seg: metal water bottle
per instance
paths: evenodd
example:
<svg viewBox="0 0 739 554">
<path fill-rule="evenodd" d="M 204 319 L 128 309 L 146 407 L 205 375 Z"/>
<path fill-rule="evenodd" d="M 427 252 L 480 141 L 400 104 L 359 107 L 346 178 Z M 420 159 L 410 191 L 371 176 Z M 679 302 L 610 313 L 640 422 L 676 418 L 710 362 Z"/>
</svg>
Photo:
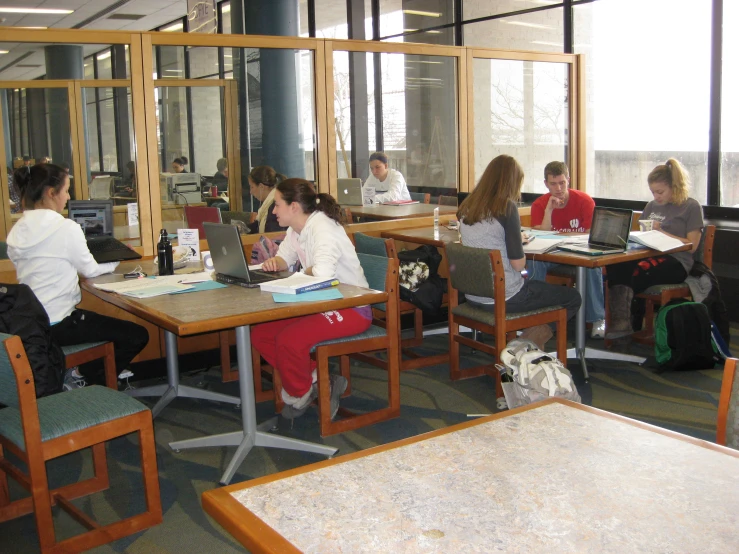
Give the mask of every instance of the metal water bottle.
<svg viewBox="0 0 739 554">
<path fill-rule="evenodd" d="M 158 272 L 160 276 L 169 275 L 174 275 L 172 245 L 169 239 L 166 229 L 162 229 L 160 235 L 160 239 L 158 243 Z"/>
</svg>

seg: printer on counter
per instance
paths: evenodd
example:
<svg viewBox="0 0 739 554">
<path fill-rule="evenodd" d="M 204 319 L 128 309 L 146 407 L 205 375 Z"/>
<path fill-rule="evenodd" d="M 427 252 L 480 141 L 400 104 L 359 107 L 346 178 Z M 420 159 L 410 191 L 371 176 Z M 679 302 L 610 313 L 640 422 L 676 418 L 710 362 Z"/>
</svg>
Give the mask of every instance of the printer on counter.
<svg viewBox="0 0 739 554">
<path fill-rule="evenodd" d="M 194 173 L 160 173 L 160 182 L 161 198 L 162 204 L 173 204 L 184 205 L 202 202 L 201 193 L 200 174 Z"/>
</svg>

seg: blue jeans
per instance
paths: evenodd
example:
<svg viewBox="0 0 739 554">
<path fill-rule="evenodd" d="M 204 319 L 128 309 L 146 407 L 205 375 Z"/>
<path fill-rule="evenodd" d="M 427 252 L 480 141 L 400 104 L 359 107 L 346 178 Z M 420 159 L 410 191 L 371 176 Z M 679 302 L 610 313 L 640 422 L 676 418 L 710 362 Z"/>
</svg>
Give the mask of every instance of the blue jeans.
<svg viewBox="0 0 739 554">
<path fill-rule="evenodd" d="M 605 319 L 604 292 L 603 287 L 602 268 L 586 269 L 587 281 L 587 298 L 585 299 L 586 317 L 586 322 L 593 322 Z M 573 267 L 551 262 L 534 261 L 527 263 L 527 268 L 530 280 L 545 281 L 547 272 L 552 269 L 556 268 Z"/>
</svg>

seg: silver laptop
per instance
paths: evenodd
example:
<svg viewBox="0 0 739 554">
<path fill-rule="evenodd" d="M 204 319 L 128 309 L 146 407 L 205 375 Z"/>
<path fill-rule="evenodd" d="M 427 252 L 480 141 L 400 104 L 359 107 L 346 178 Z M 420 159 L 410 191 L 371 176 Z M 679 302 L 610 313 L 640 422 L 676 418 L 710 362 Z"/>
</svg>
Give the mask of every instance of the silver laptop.
<svg viewBox="0 0 739 554">
<path fill-rule="evenodd" d="M 362 181 L 358 178 L 341 178 L 337 180 L 338 191 L 337 198 L 338 203 L 342 206 L 363 206 Z"/>
<path fill-rule="evenodd" d="M 142 256 L 122 242 L 113 237 L 113 200 L 69 200 L 68 205 L 68 217 L 76 222 L 81 226 L 87 242 L 88 247 L 94 259 L 99 263 L 105 263 L 125 260 L 140 259 Z"/>
<path fill-rule="evenodd" d="M 235 225 L 206 222 L 202 222 L 216 275 L 216 281 L 227 284 L 234 284 L 249 288 L 256 288 L 261 283 L 281 278 L 279 274 L 256 271 L 250 271 L 245 256 L 238 229 Z"/>
<path fill-rule="evenodd" d="M 568 244 L 560 245 L 558 249 L 593 256 L 624 252 L 627 248 L 632 219 L 633 210 L 616 208 L 595 207 L 587 246 L 583 245 Z"/>
</svg>

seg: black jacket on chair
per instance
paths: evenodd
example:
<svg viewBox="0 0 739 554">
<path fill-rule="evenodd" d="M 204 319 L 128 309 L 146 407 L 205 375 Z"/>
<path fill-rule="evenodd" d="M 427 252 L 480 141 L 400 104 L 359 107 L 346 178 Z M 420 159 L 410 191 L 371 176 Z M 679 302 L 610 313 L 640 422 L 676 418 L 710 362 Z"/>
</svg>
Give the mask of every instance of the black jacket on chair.
<svg viewBox="0 0 739 554">
<path fill-rule="evenodd" d="M 62 391 L 65 358 L 62 350 L 51 338 L 50 323 L 47 313 L 31 289 L 26 285 L 0 284 L 0 332 L 20 336 L 32 369 L 37 397 L 48 396 Z"/>
</svg>

